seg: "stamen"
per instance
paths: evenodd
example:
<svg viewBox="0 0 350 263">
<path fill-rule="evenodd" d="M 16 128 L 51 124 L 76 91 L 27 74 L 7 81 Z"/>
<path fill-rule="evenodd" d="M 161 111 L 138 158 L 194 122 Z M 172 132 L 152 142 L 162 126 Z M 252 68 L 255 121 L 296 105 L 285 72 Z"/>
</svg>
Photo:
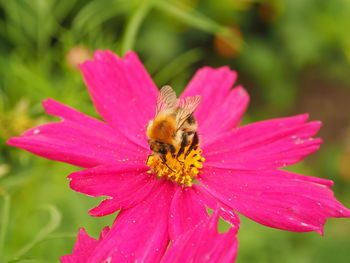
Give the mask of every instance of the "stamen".
<svg viewBox="0 0 350 263">
<path fill-rule="evenodd" d="M 153 155 L 149 156 L 147 164 L 151 169 L 148 173 L 155 173 L 157 177 L 161 178 L 165 178 L 178 184 L 191 187 L 193 179 L 199 174 L 199 170 L 203 167 L 203 163 L 205 159 L 201 156 L 202 150 L 198 147 L 192 150 L 185 158 L 185 153 L 187 153 L 189 146 L 185 149 L 184 153 L 177 158 L 168 152 L 165 157 L 166 157 L 166 165 L 159 156 Z"/>
</svg>

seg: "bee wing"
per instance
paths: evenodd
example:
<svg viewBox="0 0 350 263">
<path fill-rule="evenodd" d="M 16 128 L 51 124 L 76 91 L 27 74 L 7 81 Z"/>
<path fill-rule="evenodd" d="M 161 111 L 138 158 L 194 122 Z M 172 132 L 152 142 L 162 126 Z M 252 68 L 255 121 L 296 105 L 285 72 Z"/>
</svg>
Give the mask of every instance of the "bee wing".
<svg viewBox="0 0 350 263">
<path fill-rule="evenodd" d="M 196 109 L 200 103 L 201 101 L 201 96 L 199 95 L 195 95 L 197 96 L 192 96 L 179 100 L 178 105 L 179 109 L 177 113 L 176 118 L 177 129 L 179 129 L 187 119 Z"/>
<path fill-rule="evenodd" d="M 165 86 L 163 86 L 160 91 L 157 99 L 156 110 L 156 116 L 161 112 L 171 108 L 174 108 L 178 102 L 175 91 L 173 90 L 171 86 L 167 85 Z"/>
</svg>

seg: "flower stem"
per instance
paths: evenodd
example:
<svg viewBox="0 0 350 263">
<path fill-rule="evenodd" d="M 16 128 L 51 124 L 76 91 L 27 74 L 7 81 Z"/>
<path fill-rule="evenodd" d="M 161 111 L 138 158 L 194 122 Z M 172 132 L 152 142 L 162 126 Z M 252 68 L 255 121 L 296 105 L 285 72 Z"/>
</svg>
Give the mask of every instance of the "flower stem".
<svg viewBox="0 0 350 263">
<path fill-rule="evenodd" d="M 207 17 L 195 11 L 187 12 L 183 10 L 187 8 L 178 7 L 181 3 L 176 6 L 171 3 L 167 1 L 159 1 L 159 0 L 155 2 L 157 8 L 163 12 L 168 14 L 176 18 L 186 24 L 207 32 L 216 34 L 219 33 L 229 33 L 229 29 L 226 27 L 221 25 Z"/>
<path fill-rule="evenodd" d="M 126 26 L 124 34 L 121 45 L 121 51 L 122 55 L 126 53 L 128 50 L 132 50 L 133 49 L 137 33 L 140 27 L 140 26 L 144 19 L 151 9 L 152 5 L 150 0 L 142 0 L 141 2 L 134 12 L 131 16 Z"/>
<path fill-rule="evenodd" d="M 176 2 L 176 5 L 168 1 L 161 0 L 157 0 L 155 3 L 155 8 L 159 9 L 162 12 L 174 17 L 179 21 L 193 27 L 198 29 L 212 34 L 217 35 L 229 36 L 231 40 L 236 46 L 241 47 L 244 43 L 242 39 L 233 34 L 230 28 L 226 26 L 220 24 L 200 13 L 194 10 L 189 12 L 183 11 L 189 9 L 180 2 Z"/>
<path fill-rule="evenodd" d="M 163 67 L 154 77 L 155 82 L 162 85 L 170 82 L 172 78 L 174 78 L 188 67 L 193 64 L 199 61 L 203 56 L 202 52 L 199 48 L 195 48 L 187 51 L 179 55 L 175 58 L 168 64 Z"/>
<path fill-rule="evenodd" d="M 50 219 L 47 225 L 42 228 L 34 238 L 33 240 L 24 246 L 18 251 L 14 254 L 13 259 L 13 260 L 17 260 L 24 255 L 36 245 L 42 241 L 43 240 L 56 229 L 60 225 L 61 219 L 61 214 L 57 208 L 51 205 L 47 205 L 42 208 L 42 209 L 47 211 L 50 215 Z"/>
<path fill-rule="evenodd" d="M 0 255 L 3 255 L 4 247 L 6 236 L 7 228 L 9 219 L 10 201 L 10 196 L 7 194 L 3 194 L 4 204 L 3 202 L 2 216 L 0 232 Z"/>
</svg>

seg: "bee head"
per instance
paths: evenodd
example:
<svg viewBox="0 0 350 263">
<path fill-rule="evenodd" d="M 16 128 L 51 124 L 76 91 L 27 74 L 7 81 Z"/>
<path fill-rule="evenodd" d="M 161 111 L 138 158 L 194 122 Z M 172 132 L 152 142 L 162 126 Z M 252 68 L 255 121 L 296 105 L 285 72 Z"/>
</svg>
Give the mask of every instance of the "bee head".
<svg viewBox="0 0 350 263">
<path fill-rule="evenodd" d="M 150 146 L 150 150 L 155 153 L 158 153 L 164 155 L 168 153 L 170 151 L 171 153 L 175 153 L 175 147 L 171 144 L 166 143 L 150 139 L 148 141 Z"/>
</svg>

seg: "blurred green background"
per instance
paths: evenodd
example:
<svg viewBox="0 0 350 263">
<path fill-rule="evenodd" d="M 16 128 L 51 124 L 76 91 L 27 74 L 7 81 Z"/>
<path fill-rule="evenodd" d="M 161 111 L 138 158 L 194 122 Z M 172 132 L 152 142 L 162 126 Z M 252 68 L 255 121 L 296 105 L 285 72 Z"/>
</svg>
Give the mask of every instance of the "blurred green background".
<svg viewBox="0 0 350 263">
<path fill-rule="evenodd" d="M 85 113 L 96 116 L 80 74 L 76 67 L 77 63 L 90 57 L 95 49 L 111 49 L 121 55 L 130 48 L 138 52 L 146 67 L 158 85 L 171 84 L 180 92 L 197 69 L 205 65 L 215 66 L 228 65 L 239 72 L 239 83 L 243 84 L 251 95 L 251 102 L 244 123 L 265 119 L 307 112 L 311 113 L 311 119 L 323 121 L 324 125 L 319 134 L 325 141 L 319 152 L 290 169 L 302 173 L 334 180 L 335 196 L 350 208 L 350 40 L 350 0 L 260 0 L 184 0 L 180 1 L 142 0 L 135 1 L 113 0 L 0 0 L 0 224 L 0 262 L 57 262 L 60 256 L 71 252 L 78 228 L 85 227 L 90 235 L 96 237 L 103 226 L 111 224 L 115 215 L 102 218 L 91 218 L 86 211 L 100 202 L 95 198 L 91 198 L 70 190 L 65 176 L 78 168 L 37 157 L 24 151 L 6 146 L 5 141 L 12 136 L 17 136 L 30 127 L 54 119 L 44 114 L 40 102 L 46 98 L 50 97 L 74 107 Z M 243 263 L 258 262 L 284 262 L 288 263 L 331 262 L 350 262 L 350 221 L 345 219 L 330 219 L 326 225 L 324 238 L 315 233 L 293 233 L 264 227 L 243 218 L 239 235 L 240 246 L 237 262 Z"/>
</svg>

